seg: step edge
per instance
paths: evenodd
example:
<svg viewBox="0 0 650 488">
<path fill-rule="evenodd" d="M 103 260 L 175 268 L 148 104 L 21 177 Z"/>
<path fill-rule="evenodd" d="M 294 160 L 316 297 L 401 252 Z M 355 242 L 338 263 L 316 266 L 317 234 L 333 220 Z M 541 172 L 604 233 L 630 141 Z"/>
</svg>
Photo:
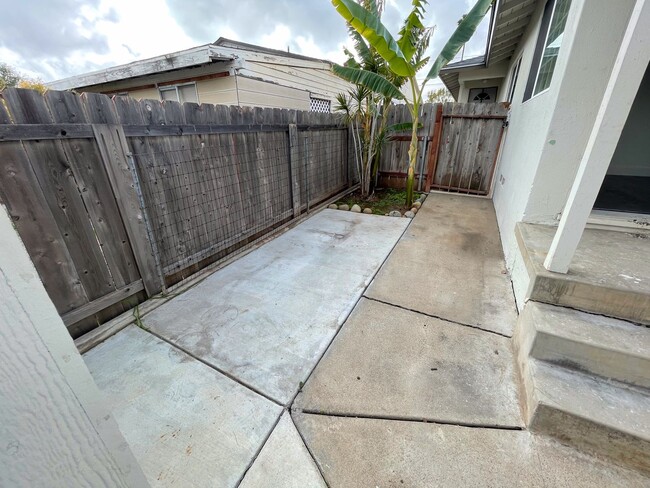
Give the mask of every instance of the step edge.
<svg viewBox="0 0 650 488">
<path fill-rule="evenodd" d="M 639 432 L 638 429 L 628 429 L 615 425 L 610 424 L 599 419 L 595 419 L 573 409 L 568 405 L 561 404 L 547 397 L 539 386 L 539 376 L 536 374 L 540 363 L 544 363 L 544 361 L 534 359 L 530 360 L 529 375 L 532 380 L 532 386 L 535 390 L 533 394 L 535 403 L 534 408 L 530 412 L 529 421 L 531 420 L 535 412 L 541 405 L 545 407 L 559 411 L 582 420 L 607 429 L 624 434 L 642 441 L 650 443 L 650 432 L 646 433 Z M 599 380 L 613 388 L 624 389 L 632 394 L 650 398 L 650 396 L 641 391 L 636 388 L 630 388 L 627 384 L 619 382 L 613 385 L 611 380 L 604 380 L 597 376 L 583 373 L 563 368 L 566 371 L 573 375 L 580 376 L 586 376 L 593 380 Z M 548 368 L 553 367 L 550 363 L 546 363 Z"/>
</svg>

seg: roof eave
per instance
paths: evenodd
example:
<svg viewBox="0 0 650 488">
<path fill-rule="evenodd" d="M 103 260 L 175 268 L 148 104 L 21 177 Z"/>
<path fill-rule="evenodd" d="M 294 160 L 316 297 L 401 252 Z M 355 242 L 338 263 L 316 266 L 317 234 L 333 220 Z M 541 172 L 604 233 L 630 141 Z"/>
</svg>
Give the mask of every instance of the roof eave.
<svg viewBox="0 0 650 488">
<path fill-rule="evenodd" d="M 76 89 L 136 78 L 149 75 L 162 73 L 209 64 L 213 62 L 226 61 L 233 61 L 235 57 L 213 50 L 210 43 L 185 50 L 141 60 L 126 64 L 54 81 L 46 84 L 50 89 L 59 90 Z"/>
</svg>

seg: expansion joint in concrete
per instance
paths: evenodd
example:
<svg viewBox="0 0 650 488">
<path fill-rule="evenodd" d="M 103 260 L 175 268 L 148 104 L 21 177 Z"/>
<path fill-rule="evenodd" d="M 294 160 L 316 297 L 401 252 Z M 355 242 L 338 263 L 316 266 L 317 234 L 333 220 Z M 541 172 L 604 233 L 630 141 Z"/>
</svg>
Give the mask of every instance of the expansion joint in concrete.
<svg viewBox="0 0 650 488">
<path fill-rule="evenodd" d="M 276 405 L 286 408 L 286 406 L 258 389 L 250 385 L 228 372 L 217 367 L 198 356 L 194 354 L 189 350 L 154 332 L 143 325 L 141 329 L 151 334 L 174 348 L 179 350 L 196 360 L 239 384 L 249 390 L 263 397 Z"/>
<path fill-rule="evenodd" d="M 385 415 L 346 414 L 338 413 L 333 413 L 310 409 L 302 409 L 299 413 L 310 415 L 314 415 L 339 418 L 354 418 L 374 420 L 394 421 L 401 422 L 420 423 L 442 425 L 448 425 L 468 428 L 497 430 L 514 431 L 522 431 L 527 429 L 520 426 L 504 426 L 492 424 L 472 423 L 457 422 L 410 417 Z"/>
<path fill-rule="evenodd" d="M 495 335 L 509 339 L 511 338 L 511 336 L 480 327 L 480 326 L 464 323 L 456 321 L 443 317 L 427 313 L 382 300 L 374 298 L 364 295 L 363 297 L 368 300 L 376 302 L 425 316 L 440 320 L 446 322 L 451 323 L 465 327 L 471 328 Z"/>
</svg>

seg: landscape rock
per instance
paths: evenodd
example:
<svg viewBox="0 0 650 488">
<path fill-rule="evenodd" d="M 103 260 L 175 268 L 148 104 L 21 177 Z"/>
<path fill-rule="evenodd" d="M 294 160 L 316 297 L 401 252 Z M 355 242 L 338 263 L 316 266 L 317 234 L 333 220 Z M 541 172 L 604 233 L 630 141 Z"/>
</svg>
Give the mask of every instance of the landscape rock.
<svg viewBox="0 0 650 488">
<path fill-rule="evenodd" d="M 358 204 L 354 204 L 351 208 L 351 212 L 360 213 L 361 213 L 361 208 Z"/>
<path fill-rule="evenodd" d="M 363 213 L 366 214 L 372 214 L 373 212 L 371 208 L 366 207 L 366 208 L 363 209 Z"/>
<path fill-rule="evenodd" d="M 407 211 L 406 213 L 405 211 L 404 217 L 412 218 L 415 217 L 415 213 L 414 213 L 411 211 Z"/>
<path fill-rule="evenodd" d="M 410 211 L 415 214 L 417 214 L 418 210 L 418 208 L 414 206 Z"/>
<path fill-rule="evenodd" d="M 388 215 L 392 217 L 400 217 L 402 216 L 400 212 L 395 210 L 390 212 L 389 213 Z"/>
<path fill-rule="evenodd" d="M 413 203 L 413 206 L 418 209 L 421 207 L 422 203 L 420 200 L 418 200 Z"/>
<path fill-rule="evenodd" d="M 338 206 L 339 211 L 340 210 L 347 211 L 350 209 L 349 205 L 345 204 L 342 204 Z"/>
<path fill-rule="evenodd" d="M 327 208 L 332 209 L 338 209 L 338 205 L 334 204 L 331 204 L 327 206 L 329 207 Z"/>
</svg>

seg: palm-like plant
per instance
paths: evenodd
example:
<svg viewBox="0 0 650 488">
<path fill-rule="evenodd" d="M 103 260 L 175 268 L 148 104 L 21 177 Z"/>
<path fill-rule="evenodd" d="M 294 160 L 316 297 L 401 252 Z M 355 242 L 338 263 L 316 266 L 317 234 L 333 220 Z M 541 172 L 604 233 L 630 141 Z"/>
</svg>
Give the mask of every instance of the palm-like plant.
<svg viewBox="0 0 650 488">
<path fill-rule="evenodd" d="M 345 121 L 350 128 L 350 132 L 352 136 L 356 168 L 360 181 L 360 189 L 362 198 L 369 197 L 373 162 L 378 153 L 379 107 L 377 103 L 377 96 L 370 90 L 362 85 L 357 85 L 355 89 L 349 90 L 348 95 L 342 94 L 337 95 L 337 103 L 334 110 L 343 115 Z"/>
<path fill-rule="evenodd" d="M 478 0 L 469 13 L 465 15 L 428 72 L 422 85 L 417 85 L 416 74 L 429 63 L 429 58 L 425 57 L 432 31 L 424 26 L 423 21 L 426 0 L 412 0 L 413 7 L 401 28 L 397 41 L 382 23 L 376 11 L 376 2 L 372 0 L 363 1 L 361 5 L 354 0 L 332 0 L 332 4 L 353 30 L 365 40 L 375 53 L 384 60 L 390 74 L 365 69 L 362 65 L 356 66 L 347 62 L 345 66 L 335 65 L 333 69 L 334 73 L 350 82 L 364 86 L 387 99 L 401 99 L 407 104 L 412 118 L 412 135 L 409 150 L 409 163 L 407 175 L 407 206 L 412 205 L 415 168 L 417 157 L 417 133 L 419 122 L 419 114 L 424 87 L 428 81 L 437 77 L 441 68 L 454 58 L 460 49 L 471 37 L 491 6 L 493 0 Z M 410 100 L 399 90 L 406 81 L 410 86 L 412 95 Z"/>
<path fill-rule="evenodd" d="M 381 147 L 386 134 L 386 126 L 387 114 L 392 99 L 373 91 L 361 84 L 357 84 L 354 88 L 343 94 L 338 95 L 335 110 L 343 114 L 344 118 L 351 130 L 353 142 L 355 161 L 360 181 L 360 191 L 363 198 L 368 197 L 372 190 L 371 186 L 377 172 Z M 352 26 L 348 24 L 348 30 L 354 46 L 354 52 L 345 48 L 344 53 L 349 57 L 343 66 L 375 73 L 402 84 L 404 80 L 398 80 L 389 68 L 386 62 L 377 52 Z M 382 15 L 384 4 L 383 0 L 358 0 L 359 4 L 378 18 Z"/>
</svg>

